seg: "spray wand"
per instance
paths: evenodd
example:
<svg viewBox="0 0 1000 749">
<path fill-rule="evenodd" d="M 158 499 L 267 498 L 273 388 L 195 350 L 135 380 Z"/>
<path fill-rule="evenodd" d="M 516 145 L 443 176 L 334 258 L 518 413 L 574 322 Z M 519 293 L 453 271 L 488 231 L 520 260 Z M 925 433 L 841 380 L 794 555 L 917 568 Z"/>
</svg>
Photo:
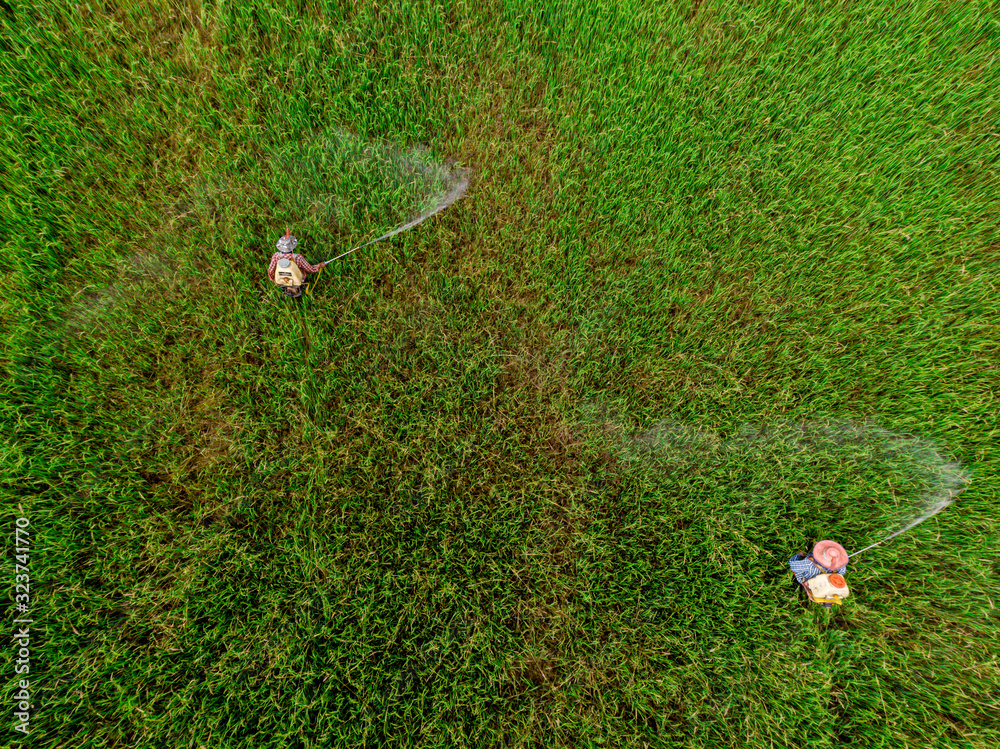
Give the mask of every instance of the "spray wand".
<svg viewBox="0 0 1000 749">
<path fill-rule="evenodd" d="M 439 202 L 424 211 L 408 222 L 372 240 L 330 259 L 326 263 L 332 262 L 363 248 L 396 235 L 415 226 L 452 204 L 464 194 L 468 186 L 468 174 L 461 174 L 457 182 L 454 182 L 447 193 L 440 197 Z"/>
<path fill-rule="evenodd" d="M 382 240 L 397 232 L 395 231 L 377 238 L 352 249 L 326 261 L 324 264 L 327 264 L 341 258 L 358 250 Z"/>
</svg>

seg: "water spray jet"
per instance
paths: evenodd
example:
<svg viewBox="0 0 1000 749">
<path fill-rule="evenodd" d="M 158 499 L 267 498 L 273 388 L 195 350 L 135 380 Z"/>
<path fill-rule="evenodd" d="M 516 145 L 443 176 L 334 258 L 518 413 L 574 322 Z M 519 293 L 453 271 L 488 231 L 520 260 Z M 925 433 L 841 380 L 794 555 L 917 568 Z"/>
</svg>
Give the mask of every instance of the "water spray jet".
<svg viewBox="0 0 1000 749">
<path fill-rule="evenodd" d="M 287 295 L 299 298 L 304 294 L 311 295 L 323 267 L 357 251 L 392 237 L 414 227 L 451 205 L 465 194 L 469 183 L 469 172 L 450 162 L 438 162 L 429 158 L 426 149 L 418 146 L 405 151 L 390 143 L 367 142 L 339 128 L 332 128 L 327 143 L 311 142 L 305 148 L 310 158 L 304 162 L 295 160 L 288 156 L 282 158 L 282 174 L 286 176 L 299 173 L 294 185 L 294 193 L 300 202 L 309 198 L 309 190 L 300 184 L 308 175 L 311 160 L 332 161 L 336 174 L 347 173 L 359 164 L 379 168 L 382 181 L 396 186 L 397 190 L 412 188 L 422 196 L 407 221 L 382 235 L 327 260 L 313 265 L 294 253 L 295 239 L 288 230 L 278 245 L 280 259 L 271 261 L 281 263 L 282 272 L 270 279 L 284 287 Z M 305 283 L 307 273 L 318 274 L 313 281 Z"/>
<path fill-rule="evenodd" d="M 851 559 L 868 550 L 876 547 L 907 531 L 912 529 L 926 520 L 935 515 L 953 502 L 967 487 L 967 485 L 956 491 L 948 490 L 948 497 L 941 501 L 924 514 L 904 527 L 892 533 L 881 540 L 849 555 Z"/>
</svg>

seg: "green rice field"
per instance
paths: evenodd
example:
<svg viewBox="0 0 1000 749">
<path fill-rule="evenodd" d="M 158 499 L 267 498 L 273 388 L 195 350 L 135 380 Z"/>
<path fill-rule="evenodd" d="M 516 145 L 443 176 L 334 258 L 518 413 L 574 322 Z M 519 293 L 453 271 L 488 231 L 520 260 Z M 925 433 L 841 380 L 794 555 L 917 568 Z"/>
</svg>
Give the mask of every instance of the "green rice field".
<svg viewBox="0 0 1000 749">
<path fill-rule="evenodd" d="M 807 0 L 371 2 L 159 0 L 117 3 L 0 0 L 0 241 L 7 282 L 0 298 L 0 504 L 6 551 L 2 745 L 53 749 L 265 749 L 367 747 L 995 749 L 1000 743 L 1000 479 L 1000 4 Z M 458 183 L 469 179 L 463 195 L 418 225 L 329 264 L 301 299 L 287 299 L 266 275 L 275 244 L 288 226 L 313 264 L 397 228 Z M 926 516 L 926 521 L 849 561 L 850 596 L 832 609 L 811 603 L 789 573 L 788 558 L 828 538 L 855 552 Z"/>
</svg>

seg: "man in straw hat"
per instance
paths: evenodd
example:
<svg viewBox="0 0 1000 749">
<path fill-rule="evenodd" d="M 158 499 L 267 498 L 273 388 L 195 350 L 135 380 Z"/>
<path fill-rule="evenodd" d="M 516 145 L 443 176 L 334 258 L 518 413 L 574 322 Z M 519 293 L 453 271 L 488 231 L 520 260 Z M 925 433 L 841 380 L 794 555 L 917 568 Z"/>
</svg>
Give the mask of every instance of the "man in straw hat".
<svg viewBox="0 0 1000 749">
<path fill-rule="evenodd" d="M 290 234 L 290 229 L 286 228 L 286 234 L 278 240 L 276 244 L 277 252 L 272 255 L 268 272 L 269 279 L 280 286 L 285 295 L 294 298 L 300 297 L 302 293 L 302 286 L 308 278 L 308 274 L 317 272 L 325 266 L 324 262 L 314 265 L 310 264 L 302 255 L 293 252 L 297 242 L 297 238 Z"/>
<path fill-rule="evenodd" d="M 809 554 L 795 554 L 789 561 L 789 566 L 798 582 L 802 585 L 811 601 L 819 603 L 828 608 L 849 595 L 849 591 L 844 578 L 849 557 L 844 547 L 834 541 L 824 540 L 817 542 Z"/>
</svg>

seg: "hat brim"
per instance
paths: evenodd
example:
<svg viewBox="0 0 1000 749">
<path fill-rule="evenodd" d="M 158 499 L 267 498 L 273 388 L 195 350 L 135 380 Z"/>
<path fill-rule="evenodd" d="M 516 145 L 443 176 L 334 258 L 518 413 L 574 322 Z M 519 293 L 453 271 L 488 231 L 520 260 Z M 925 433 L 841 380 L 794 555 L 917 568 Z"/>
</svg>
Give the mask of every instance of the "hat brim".
<svg viewBox="0 0 1000 749">
<path fill-rule="evenodd" d="M 814 548 L 812 554 L 813 558 L 820 564 L 828 569 L 838 569 L 845 566 L 849 560 L 849 556 L 846 550 L 837 542 L 830 540 L 822 540 L 817 543 Z"/>
</svg>

